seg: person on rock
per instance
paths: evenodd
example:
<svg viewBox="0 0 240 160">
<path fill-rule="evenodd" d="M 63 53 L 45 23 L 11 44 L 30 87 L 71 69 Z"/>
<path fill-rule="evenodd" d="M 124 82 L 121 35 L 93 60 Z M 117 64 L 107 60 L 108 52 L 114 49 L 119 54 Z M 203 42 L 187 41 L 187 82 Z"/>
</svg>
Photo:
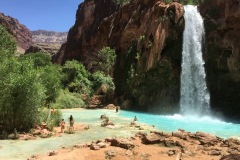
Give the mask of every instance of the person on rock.
<svg viewBox="0 0 240 160">
<path fill-rule="evenodd" d="M 130 123 L 132 124 L 129 125 L 134 126 L 136 125 L 137 117 L 135 116 L 133 120 L 134 121 Z"/>
</svg>

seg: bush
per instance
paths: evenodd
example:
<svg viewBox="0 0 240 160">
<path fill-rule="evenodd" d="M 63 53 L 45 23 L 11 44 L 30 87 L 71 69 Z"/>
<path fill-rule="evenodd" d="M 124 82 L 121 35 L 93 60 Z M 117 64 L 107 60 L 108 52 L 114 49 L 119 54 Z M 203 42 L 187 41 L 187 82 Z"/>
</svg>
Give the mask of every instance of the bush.
<svg viewBox="0 0 240 160">
<path fill-rule="evenodd" d="M 74 108 L 85 107 L 85 103 L 82 99 L 81 95 L 77 93 L 73 93 L 69 92 L 66 90 L 65 91 L 61 91 L 60 96 L 56 99 L 56 103 L 51 104 L 51 107 L 56 108 L 62 109 L 67 108 Z"/>
<path fill-rule="evenodd" d="M 34 66 L 35 68 L 48 66 L 51 65 L 52 65 L 50 56 L 46 54 L 41 52 L 36 52 L 38 53 L 31 53 L 23 55 L 20 56 L 20 60 L 29 60 L 29 59 L 33 60 Z"/>
<path fill-rule="evenodd" d="M 62 118 L 62 112 L 58 109 L 56 109 L 53 115 L 50 115 L 50 117 L 48 121 L 47 120 L 47 125 L 51 131 L 52 131 L 55 126 L 59 126 L 61 122 Z"/>
<path fill-rule="evenodd" d="M 49 109 L 41 108 L 43 109 L 39 109 L 36 123 L 37 125 L 41 125 L 42 122 L 47 122 L 48 119 L 50 115 Z"/>
<path fill-rule="evenodd" d="M 130 0 L 115 0 L 115 3 L 120 4 L 118 5 L 122 6 L 126 4 L 129 3 Z"/>
<path fill-rule="evenodd" d="M 93 88 L 95 91 L 101 87 L 103 85 L 107 86 L 107 92 L 110 93 L 108 92 L 112 93 L 114 92 L 115 86 L 113 82 L 113 79 L 111 77 L 107 75 L 107 76 L 103 73 L 99 71 L 98 71 L 94 73 L 93 73 L 91 77 L 93 84 Z"/>
</svg>

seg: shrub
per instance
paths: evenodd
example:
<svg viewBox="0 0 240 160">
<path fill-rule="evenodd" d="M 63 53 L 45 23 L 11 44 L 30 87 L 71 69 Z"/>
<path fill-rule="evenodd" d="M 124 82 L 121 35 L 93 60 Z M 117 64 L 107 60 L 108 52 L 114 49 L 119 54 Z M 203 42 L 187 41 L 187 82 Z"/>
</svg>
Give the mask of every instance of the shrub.
<svg viewBox="0 0 240 160">
<path fill-rule="evenodd" d="M 62 112 L 58 109 L 56 109 L 53 115 L 50 115 L 50 117 L 47 122 L 47 125 L 51 131 L 52 131 L 55 126 L 59 126 L 61 122 L 62 118 Z"/>
<path fill-rule="evenodd" d="M 20 60 L 27 60 L 32 59 L 34 64 L 34 66 L 35 68 L 49 66 L 47 65 L 52 65 L 50 56 L 46 54 L 41 52 L 36 52 L 38 53 L 31 53 L 23 55 L 20 56 Z"/>
<path fill-rule="evenodd" d="M 48 119 L 50 114 L 49 109 L 41 108 L 40 108 L 38 112 L 38 114 L 36 124 L 41 125 L 42 122 L 47 122 Z"/>
<path fill-rule="evenodd" d="M 107 74 L 107 76 L 103 73 L 99 71 L 98 71 L 94 73 L 93 73 L 91 77 L 91 78 L 93 82 L 93 88 L 95 91 L 103 85 L 107 86 L 107 92 L 112 92 L 112 94 L 115 88 L 115 84 L 114 86 L 113 79 L 109 76 Z"/>
<path fill-rule="evenodd" d="M 85 107 L 85 103 L 82 99 L 81 95 L 77 93 L 73 93 L 69 92 L 66 90 L 65 91 L 61 91 L 61 92 L 59 96 L 56 100 L 56 103 L 51 104 L 51 107 L 56 108 L 62 109 L 67 108 L 74 108 Z"/>
<path fill-rule="evenodd" d="M 65 75 L 64 80 L 63 84 L 64 82 L 65 87 L 66 87 L 72 92 L 76 92 L 89 95 L 92 94 L 92 90 L 91 83 L 88 79 L 90 73 L 86 70 L 82 63 L 79 62 L 75 60 L 71 61 L 67 61 L 64 65 L 63 68 L 63 72 Z"/>
</svg>

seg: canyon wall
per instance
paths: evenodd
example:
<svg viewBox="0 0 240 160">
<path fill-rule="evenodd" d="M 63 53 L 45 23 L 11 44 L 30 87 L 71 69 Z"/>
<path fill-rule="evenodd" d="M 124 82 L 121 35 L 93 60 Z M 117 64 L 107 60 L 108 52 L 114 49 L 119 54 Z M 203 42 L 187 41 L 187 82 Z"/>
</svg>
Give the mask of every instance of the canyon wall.
<svg viewBox="0 0 240 160">
<path fill-rule="evenodd" d="M 135 107 L 142 110 L 149 110 L 153 111 L 158 110 L 162 112 L 169 112 L 174 109 L 177 110 L 179 101 L 179 92 L 181 60 L 182 34 L 184 26 L 183 15 L 184 10 L 182 5 L 176 2 L 166 5 L 162 0 L 132 0 L 124 6 L 120 7 L 114 1 L 108 0 L 85 0 L 85 2 L 80 4 L 76 15 L 76 21 L 74 25 L 69 31 L 67 43 L 62 46 L 62 50 L 54 57 L 54 61 L 62 64 L 67 60 L 76 59 L 82 62 L 88 70 L 94 71 L 95 67 L 92 60 L 97 60 L 98 51 L 104 47 L 108 46 L 116 50 L 117 58 L 114 74 L 114 81 L 116 86 L 115 99 L 115 103 L 120 104 L 124 107 L 129 108 Z"/>
<path fill-rule="evenodd" d="M 215 114 L 221 115 L 223 114 L 233 118 L 239 118 L 240 108 L 239 106 L 240 102 L 240 0 L 209 0 L 201 4 L 199 8 L 201 13 L 204 17 L 205 25 L 206 32 L 205 49 L 204 57 L 206 62 L 207 80 L 210 92 L 211 98 L 211 105 L 213 110 Z"/>
<path fill-rule="evenodd" d="M 7 16 L 2 13 L 0 13 L 0 25 L 3 25 L 7 30 L 15 39 L 17 43 L 17 48 L 18 52 L 23 53 L 24 53 L 26 49 L 30 47 L 32 43 L 32 34 L 30 30 L 27 27 L 20 23 L 19 22 L 18 20 L 9 16 Z"/>
</svg>

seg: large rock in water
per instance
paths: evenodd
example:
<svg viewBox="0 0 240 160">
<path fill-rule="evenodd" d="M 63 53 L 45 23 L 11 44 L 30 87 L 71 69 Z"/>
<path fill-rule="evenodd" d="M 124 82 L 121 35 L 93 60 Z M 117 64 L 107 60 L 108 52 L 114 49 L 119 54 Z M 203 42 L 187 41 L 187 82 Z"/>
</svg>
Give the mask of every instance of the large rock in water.
<svg viewBox="0 0 240 160">
<path fill-rule="evenodd" d="M 74 25 L 69 31 L 67 43 L 62 48 L 56 56 L 54 56 L 54 61 L 62 64 L 67 60 L 75 59 L 80 61 L 85 65 L 88 70 L 95 70 L 97 66 L 94 66 L 93 60 L 98 60 L 97 54 L 100 49 L 107 46 L 115 49 L 117 56 L 117 60 L 114 72 L 114 79 L 116 87 L 116 100 L 120 103 L 128 102 L 144 110 L 151 110 L 151 107 L 156 106 L 162 111 L 172 111 L 172 106 L 178 106 L 179 98 L 180 71 L 181 65 L 182 36 L 184 24 L 183 17 L 184 10 L 182 5 L 176 2 L 167 5 L 161 0 L 143 0 L 131 1 L 120 8 L 113 0 L 87 0 L 80 4 L 76 16 L 76 21 Z M 160 108 L 165 106 L 169 107 L 165 109 Z M 135 73 L 130 74 L 133 69 Z M 130 76 L 136 75 L 135 78 Z"/>
<path fill-rule="evenodd" d="M 209 1 L 204 1 L 204 3 L 200 5 L 200 11 L 204 18 L 206 33 L 206 44 L 204 56 L 206 63 L 207 78 L 207 82 L 209 87 L 211 98 L 211 105 L 214 110 L 220 114 L 224 114 L 232 118 L 239 118 L 240 108 L 238 104 L 240 104 L 240 40 L 240 0 L 207 0 Z"/>
<path fill-rule="evenodd" d="M 12 36 L 16 39 L 18 52 L 23 53 L 24 53 L 25 50 L 31 46 L 32 42 L 32 36 L 31 32 L 27 27 L 22 24 L 20 24 L 18 20 L 9 16 L 7 16 L 2 13 L 0 13 L 0 25 L 3 25 Z"/>
</svg>

